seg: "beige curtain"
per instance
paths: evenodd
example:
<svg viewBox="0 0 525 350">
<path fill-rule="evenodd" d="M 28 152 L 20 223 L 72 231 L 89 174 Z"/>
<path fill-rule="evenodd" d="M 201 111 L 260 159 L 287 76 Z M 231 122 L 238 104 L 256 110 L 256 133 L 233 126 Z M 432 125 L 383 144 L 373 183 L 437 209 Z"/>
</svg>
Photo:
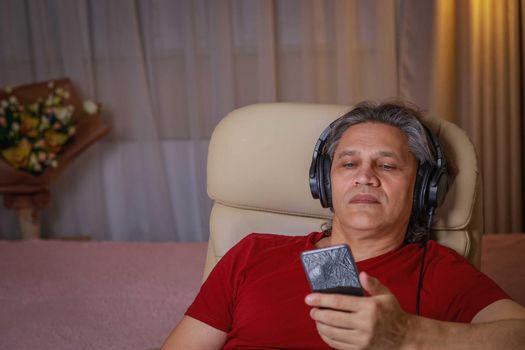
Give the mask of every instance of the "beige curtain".
<svg viewBox="0 0 525 350">
<path fill-rule="evenodd" d="M 235 0 L 30 0 L 0 0 L 0 86 L 16 85 L 63 76 L 70 76 L 84 97 L 97 100 L 104 105 L 104 117 L 112 127 L 112 134 L 83 155 L 53 187 L 53 201 L 44 213 L 44 233 L 51 235 L 86 235 L 96 239 L 146 240 L 207 240 L 210 203 L 206 193 L 206 161 L 209 136 L 219 120 L 231 110 L 251 103 L 284 101 L 353 104 L 362 100 L 382 100 L 399 97 L 410 100 L 439 116 L 459 124 L 472 138 L 479 152 L 484 185 L 486 232 L 521 231 L 521 172 L 519 103 L 518 0 L 259 0 L 255 1 Z M 0 237 L 13 237 L 16 233 L 16 219 L 13 213 L 0 207 Z"/>
<path fill-rule="evenodd" d="M 426 107 L 431 113 L 460 125 L 470 136 L 478 152 L 483 183 L 485 232 L 509 232 L 522 231 L 522 149 L 520 113 L 520 73 L 519 0 L 461 0 L 439 0 L 423 5 L 413 1 L 407 1 L 401 14 L 407 19 L 402 40 L 407 50 L 403 52 L 401 62 L 410 62 L 408 68 L 401 66 L 401 95 Z M 426 6 L 428 11 L 421 11 Z M 418 17 L 417 13 L 424 14 Z"/>
<path fill-rule="evenodd" d="M 235 108 L 258 102 L 286 101 L 352 104 L 364 99 L 384 99 L 398 96 L 396 49 L 396 2 L 392 0 L 259 0 L 255 1 L 235 0 L 28 0 L 0 0 L 0 86 L 21 84 L 64 76 L 70 76 L 83 96 L 101 102 L 104 107 L 103 116 L 112 127 L 111 135 L 86 152 L 59 180 L 52 190 L 52 202 L 43 214 L 43 233 L 53 236 L 85 235 L 95 239 L 140 240 L 207 240 L 211 202 L 206 194 L 206 161 L 209 136 L 219 120 Z M 15 237 L 16 219 L 13 213 L 0 207 L 0 237 Z"/>
</svg>

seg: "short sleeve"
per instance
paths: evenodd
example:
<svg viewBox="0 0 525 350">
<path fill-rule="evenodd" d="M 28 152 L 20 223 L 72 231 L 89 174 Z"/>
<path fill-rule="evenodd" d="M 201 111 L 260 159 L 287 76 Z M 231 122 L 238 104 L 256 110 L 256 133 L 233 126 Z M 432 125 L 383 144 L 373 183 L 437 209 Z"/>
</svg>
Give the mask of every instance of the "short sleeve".
<svg viewBox="0 0 525 350">
<path fill-rule="evenodd" d="M 238 289 L 238 285 L 243 281 L 242 272 L 250 253 L 250 248 L 253 235 L 248 235 L 228 251 L 218 262 L 201 287 L 195 299 L 188 309 L 185 314 L 191 317 L 222 331 L 227 332 L 231 330 L 233 310 L 235 297 Z"/>
<path fill-rule="evenodd" d="M 452 320 L 456 322 L 470 322 L 479 311 L 496 301 L 503 299 L 508 299 L 509 297 L 495 282 L 478 270 L 462 257 L 451 251 L 445 254 L 442 259 L 437 260 L 433 269 L 431 281 L 431 290 L 435 298 L 438 302 L 434 305 L 434 311 L 437 315 L 436 319 L 447 320 Z"/>
</svg>

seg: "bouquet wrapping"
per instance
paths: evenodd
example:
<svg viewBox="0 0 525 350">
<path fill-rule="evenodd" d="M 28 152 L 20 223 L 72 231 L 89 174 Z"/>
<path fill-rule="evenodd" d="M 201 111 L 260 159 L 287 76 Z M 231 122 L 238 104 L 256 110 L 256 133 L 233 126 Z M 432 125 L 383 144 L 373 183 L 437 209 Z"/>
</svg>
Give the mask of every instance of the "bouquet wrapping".
<svg viewBox="0 0 525 350">
<path fill-rule="evenodd" d="M 0 192 L 4 197 L 5 207 L 13 209 L 39 209 L 45 206 L 50 200 L 49 188 L 69 164 L 83 151 L 107 133 L 110 129 L 102 120 L 98 106 L 91 101 L 83 102 L 69 79 L 63 79 L 41 82 L 9 89 L 0 89 Z"/>
</svg>

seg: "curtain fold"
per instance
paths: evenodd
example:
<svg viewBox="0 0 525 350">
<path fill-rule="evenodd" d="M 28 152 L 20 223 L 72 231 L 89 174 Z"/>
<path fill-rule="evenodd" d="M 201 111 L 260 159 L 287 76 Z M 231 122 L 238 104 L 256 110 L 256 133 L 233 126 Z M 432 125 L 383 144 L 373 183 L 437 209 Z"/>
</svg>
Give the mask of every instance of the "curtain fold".
<svg viewBox="0 0 525 350">
<path fill-rule="evenodd" d="M 43 232 L 53 236 L 85 235 L 97 239 L 142 240 L 207 240 L 211 202 L 206 194 L 206 160 L 209 137 L 218 121 L 233 109 L 252 103 L 281 101 L 353 104 L 362 100 L 382 100 L 401 97 L 463 127 L 474 141 L 479 153 L 484 184 L 486 232 L 521 231 L 522 183 L 520 132 L 520 76 L 518 0 L 491 1 L 343 0 L 266 0 L 254 1 L 232 0 L 114 0 L 1 0 L 0 8 L 0 86 L 17 85 L 69 75 L 83 97 L 102 102 L 104 119 L 112 126 L 112 133 L 80 157 L 61 177 L 52 190 L 52 202 L 43 214 Z M 16 225 L 13 213 L 0 209 L 0 237 L 12 237 Z"/>
<path fill-rule="evenodd" d="M 519 18 L 516 0 L 505 0 L 496 2 L 478 1 L 465 1 L 461 2 L 445 1 L 438 2 L 437 43 L 435 65 L 439 67 L 435 72 L 431 110 L 438 115 L 446 116 L 464 128 L 471 137 L 478 152 L 483 182 L 485 225 L 485 232 L 505 232 L 522 231 L 521 211 L 522 197 L 520 161 L 521 157 L 519 100 L 520 96 L 519 78 L 521 73 L 519 63 Z"/>
<path fill-rule="evenodd" d="M 521 125 L 520 131 L 521 143 L 521 172 L 522 198 L 521 205 L 522 231 L 525 231 L 525 4 L 521 0 L 518 4 L 518 13 L 520 17 L 520 26 L 519 30 L 520 38 L 520 45 L 519 49 L 520 61 L 520 68 L 521 70 L 519 79 L 520 95 L 520 104 L 519 102 Z"/>
<path fill-rule="evenodd" d="M 416 103 L 436 116 L 456 123 L 466 131 L 477 149 L 483 185 L 485 232 L 511 232 L 522 231 L 522 204 L 523 198 L 521 161 L 522 157 L 520 110 L 520 79 L 523 75 L 520 66 L 519 40 L 520 22 L 518 0 L 484 1 L 471 0 L 465 1 L 446 0 L 429 2 L 406 0 L 403 5 L 403 31 L 400 39 L 402 44 L 400 71 L 401 96 Z"/>
</svg>

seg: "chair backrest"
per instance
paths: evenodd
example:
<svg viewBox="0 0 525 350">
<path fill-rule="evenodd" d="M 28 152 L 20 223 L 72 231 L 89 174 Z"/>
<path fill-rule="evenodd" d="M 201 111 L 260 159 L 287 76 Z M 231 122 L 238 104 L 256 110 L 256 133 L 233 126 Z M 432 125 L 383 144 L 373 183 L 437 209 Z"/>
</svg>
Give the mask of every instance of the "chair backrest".
<svg viewBox="0 0 525 350">
<path fill-rule="evenodd" d="M 314 146 L 320 134 L 328 124 L 351 109 L 351 106 L 295 103 L 271 103 L 251 105 L 234 110 L 221 121 L 213 132 L 209 147 L 207 170 L 207 193 L 214 202 L 210 219 L 210 233 L 204 279 L 223 255 L 242 238 L 252 232 L 301 235 L 320 230 L 321 225 L 331 217 L 331 211 L 322 208 L 319 202 L 311 197 L 308 178 L 308 172 Z M 433 236 L 439 243 L 452 248 L 465 257 L 477 268 L 480 264 L 481 236 L 483 228 L 481 187 L 475 150 L 467 135 L 457 126 L 447 121 L 433 118 L 425 118 L 424 123 L 436 133 L 445 152 L 448 163 L 457 169 L 457 174 L 443 205 L 436 212 L 432 227 Z"/>
</svg>

